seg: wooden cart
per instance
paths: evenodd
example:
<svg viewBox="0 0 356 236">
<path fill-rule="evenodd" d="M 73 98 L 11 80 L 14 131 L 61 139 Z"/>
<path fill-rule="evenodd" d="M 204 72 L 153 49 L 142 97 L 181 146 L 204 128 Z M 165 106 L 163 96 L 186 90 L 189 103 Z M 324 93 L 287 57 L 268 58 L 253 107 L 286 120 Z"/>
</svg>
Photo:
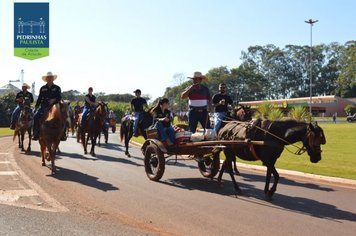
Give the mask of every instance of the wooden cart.
<svg viewBox="0 0 356 236">
<path fill-rule="evenodd" d="M 170 146 L 166 148 L 159 139 L 147 139 L 141 148 L 141 150 L 144 156 L 144 162 L 146 174 L 150 180 L 156 181 L 160 180 L 164 173 L 165 169 L 165 164 L 170 160 L 193 160 L 197 161 L 200 172 L 204 177 L 213 178 L 218 172 L 220 168 L 220 152 L 225 148 L 232 146 L 241 145 L 245 146 L 250 144 L 257 145 L 263 145 L 263 141 L 232 140 L 201 141 L 199 142 L 189 142 Z M 169 159 L 170 157 L 174 157 L 174 159 Z M 178 159 L 178 156 L 183 157 Z"/>
</svg>

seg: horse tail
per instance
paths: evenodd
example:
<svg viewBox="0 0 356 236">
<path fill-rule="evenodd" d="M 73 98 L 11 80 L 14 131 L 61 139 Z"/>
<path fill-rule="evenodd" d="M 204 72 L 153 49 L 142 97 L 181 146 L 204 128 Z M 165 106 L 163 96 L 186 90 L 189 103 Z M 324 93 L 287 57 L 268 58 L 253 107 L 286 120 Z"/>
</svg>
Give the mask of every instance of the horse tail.
<svg viewBox="0 0 356 236">
<path fill-rule="evenodd" d="M 18 137 L 19 130 L 17 128 L 14 130 L 13 141 L 15 141 L 16 137 L 17 135 Z"/>
<path fill-rule="evenodd" d="M 124 130 L 125 122 L 124 120 L 121 124 L 120 129 L 120 140 L 122 143 L 124 135 Z"/>
</svg>

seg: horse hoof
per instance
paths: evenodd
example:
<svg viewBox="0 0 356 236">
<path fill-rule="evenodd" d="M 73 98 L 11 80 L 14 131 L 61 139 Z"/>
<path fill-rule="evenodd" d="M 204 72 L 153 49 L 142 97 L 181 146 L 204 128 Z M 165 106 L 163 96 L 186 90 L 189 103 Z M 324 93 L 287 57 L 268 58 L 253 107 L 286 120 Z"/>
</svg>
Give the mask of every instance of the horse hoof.
<svg viewBox="0 0 356 236">
<path fill-rule="evenodd" d="M 87 154 L 87 151 L 85 151 L 84 154 Z"/>
<path fill-rule="evenodd" d="M 238 187 L 235 187 L 236 194 L 241 196 L 242 194 L 243 196 L 243 191 Z"/>
<path fill-rule="evenodd" d="M 29 146 L 27 149 L 27 152 L 30 152 L 31 150 L 31 148 Z"/>
<path fill-rule="evenodd" d="M 42 162 L 42 166 L 46 166 L 44 162 Z"/>
<path fill-rule="evenodd" d="M 265 195 L 266 200 L 268 201 L 272 201 L 272 199 L 273 193 L 271 191 L 267 191 Z"/>
<path fill-rule="evenodd" d="M 96 154 L 95 153 L 91 153 L 92 158 L 93 157 L 96 157 Z"/>
</svg>

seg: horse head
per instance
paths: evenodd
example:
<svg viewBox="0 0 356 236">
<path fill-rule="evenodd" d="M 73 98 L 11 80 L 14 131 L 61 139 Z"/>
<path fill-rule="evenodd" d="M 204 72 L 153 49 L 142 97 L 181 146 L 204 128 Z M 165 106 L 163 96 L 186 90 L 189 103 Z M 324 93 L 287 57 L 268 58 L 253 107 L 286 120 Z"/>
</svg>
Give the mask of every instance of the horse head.
<svg viewBox="0 0 356 236">
<path fill-rule="evenodd" d="M 303 141 L 303 143 L 307 150 L 309 157 L 310 155 L 310 160 L 312 163 L 316 163 L 321 160 L 321 145 L 326 144 L 326 139 L 322 128 L 315 122 L 313 125 L 313 123 L 309 123 L 307 129 L 306 137 Z"/>
<path fill-rule="evenodd" d="M 108 113 L 108 109 L 107 104 L 101 101 L 102 102 L 99 102 L 95 110 L 95 115 L 96 117 L 102 119 L 103 121 L 106 117 L 107 118 L 109 111 Z"/>
<path fill-rule="evenodd" d="M 26 122 L 26 124 L 32 121 L 33 120 L 33 116 L 32 111 L 30 107 L 31 106 L 26 105 L 24 106 L 23 106 L 21 110 L 19 115 L 19 119 L 20 123 L 25 124 Z"/>
<path fill-rule="evenodd" d="M 247 121 L 252 120 L 252 116 L 253 114 L 250 106 L 239 105 L 238 107 L 234 109 L 234 116 L 233 118 L 239 121 Z"/>
</svg>

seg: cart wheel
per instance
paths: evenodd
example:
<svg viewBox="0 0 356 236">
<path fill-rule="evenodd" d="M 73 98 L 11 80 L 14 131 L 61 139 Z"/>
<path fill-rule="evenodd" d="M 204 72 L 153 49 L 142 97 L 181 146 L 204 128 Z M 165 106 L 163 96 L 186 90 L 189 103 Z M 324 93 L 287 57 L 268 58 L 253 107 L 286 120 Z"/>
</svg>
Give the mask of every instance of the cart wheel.
<svg viewBox="0 0 356 236">
<path fill-rule="evenodd" d="M 150 180 L 156 181 L 160 180 L 164 173 L 165 169 L 165 162 L 164 155 L 160 149 L 155 145 L 153 144 L 149 144 L 146 148 L 145 156 L 144 158 L 145 170 L 147 175 Z"/>
<path fill-rule="evenodd" d="M 220 168 L 220 155 L 219 157 L 220 152 L 216 152 L 208 155 L 204 155 L 203 160 L 199 161 L 198 162 L 198 166 L 200 171 L 203 176 L 209 178 L 213 178 L 218 172 Z"/>
</svg>

